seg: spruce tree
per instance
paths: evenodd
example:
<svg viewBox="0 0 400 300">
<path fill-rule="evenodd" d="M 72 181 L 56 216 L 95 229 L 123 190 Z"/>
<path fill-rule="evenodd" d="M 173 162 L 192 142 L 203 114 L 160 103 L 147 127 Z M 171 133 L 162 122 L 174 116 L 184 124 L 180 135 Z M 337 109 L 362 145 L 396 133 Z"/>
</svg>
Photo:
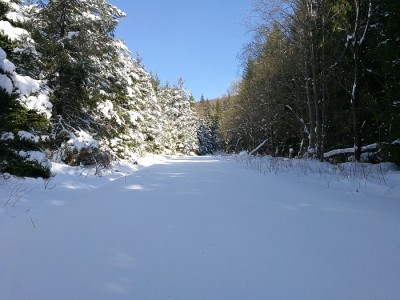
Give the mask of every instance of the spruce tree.
<svg viewBox="0 0 400 300">
<path fill-rule="evenodd" d="M 62 1 L 51 0 L 47 1 L 39 1 L 39 5 L 33 20 L 34 35 L 40 46 L 44 63 L 44 75 L 52 91 L 51 100 L 53 104 L 52 119 L 53 136 L 55 140 L 56 159 L 75 164 L 90 164 L 102 161 L 106 164 L 111 158 L 108 152 L 100 149 L 100 141 L 102 136 L 107 134 L 107 126 L 98 120 L 96 113 L 98 107 L 104 100 L 104 94 L 112 94 L 122 88 L 117 82 L 115 68 L 110 71 L 108 69 L 117 59 L 119 55 L 113 34 L 119 18 L 125 16 L 120 10 L 103 0 L 68 0 Z M 91 136 L 90 140 L 97 140 L 94 142 L 88 142 L 85 136 Z M 117 101 L 119 95 L 110 99 Z M 84 144 L 83 148 L 78 145 Z M 117 61 L 118 66 L 122 65 Z"/>
<path fill-rule="evenodd" d="M 167 84 L 159 90 L 157 96 L 163 113 L 162 118 L 162 127 L 160 139 L 163 150 L 162 152 L 166 154 L 190 154 L 197 153 L 198 149 L 198 140 L 197 136 L 198 126 L 198 118 L 194 106 L 194 99 L 190 92 L 185 89 L 183 80 L 181 78 L 177 85 L 171 86 Z"/>
<path fill-rule="evenodd" d="M 28 76 L 30 70 L 29 65 L 22 62 L 29 62 L 28 58 L 35 43 L 30 39 L 28 31 L 16 26 L 19 20 L 12 16 L 18 15 L 9 12 L 14 12 L 23 15 L 23 11 L 19 5 L 19 1 L 9 2 L 0 1 L 0 16 L 1 24 L 9 30 L 0 29 L 0 137 L 0 173 L 7 172 L 17 176 L 50 177 L 50 164 L 42 150 L 48 139 L 47 135 L 49 122 L 47 118 L 50 105 L 47 100 L 47 94 L 41 82 Z M 35 60 L 35 57 L 30 56 L 31 62 Z"/>
</svg>

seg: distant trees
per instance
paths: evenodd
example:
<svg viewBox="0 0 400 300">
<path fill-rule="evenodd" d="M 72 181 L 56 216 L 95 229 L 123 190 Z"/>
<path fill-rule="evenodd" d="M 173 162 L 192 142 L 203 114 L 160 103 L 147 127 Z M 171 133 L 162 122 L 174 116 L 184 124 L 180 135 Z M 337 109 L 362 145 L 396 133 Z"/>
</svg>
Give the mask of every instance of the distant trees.
<svg viewBox="0 0 400 300">
<path fill-rule="evenodd" d="M 156 139 L 158 148 L 160 153 L 173 154 L 181 153 L 186 154 L 196 154 L 198 150 L 198 143 L 197 134 L 198 120 L 194 104 L 194 97 L 185 89 L 183 79 L 180 79 L 177 85 L 171 86 L 167 84 L 158 88 L 157 97 L 160 106 L 163 113 L 158 121 L 160 126 L 159 135 Z"/>
<path fill-rule="evenodd" d="M 200 101 L 197 106 L 199 113 L 199 122 L 197 131 L 197 135 L 199 144 L 199 148 L 198 153 L 201 155 L 213 154 L 219 151 L 223 151 L 223 139 L 220 128 L 221 126 L 221 120 L 223 101 L 219 100 L 215 100 L 213 104 L 210 103 L 210 101 L 205 99 L 202 94 Z"/>
<path fill-rule="evenodd" d="M 359 0 L 294 0 L 282 1 L 279 10 L 270 8 L 271 2 L 259 0 L 256 7 L 262 21 L 253 29 L 258 33 L 247 56 L 247 62 L 240 84 L 239 92 L 224 114 L 224 128 L 231 150 L 252 150 L 263 141 L 268 140 L 260 151 L 276 155 L 288 155 L 290 149 L 298 154 L 324 159 L 324 153 L 335 148 L 353 148 L 354 160 L 363 160 L 363 147 L 370 144 L 375 144 L 373 157 L 378 160 L 391 156 L 394 161 L 398 147 L 395 142 L 400 136 L 399 124 L 400 117 L 398 105 L 394 99 L 399 98 L 399 63 L 398 53 L 394 54 L 399 45 L 398 21 L 399 5 L 389 1 Z M 274 23 L 269 22 L 272 15 L 277 16 Z"/>
</svg>

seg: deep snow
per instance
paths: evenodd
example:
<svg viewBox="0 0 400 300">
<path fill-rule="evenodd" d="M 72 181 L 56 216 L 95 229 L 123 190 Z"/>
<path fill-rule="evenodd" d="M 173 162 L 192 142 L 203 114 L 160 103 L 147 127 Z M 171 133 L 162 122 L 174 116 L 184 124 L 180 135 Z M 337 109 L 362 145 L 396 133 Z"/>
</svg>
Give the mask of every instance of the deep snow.
<svg viewBox="0 0 400 300">
<path fill-rule="evenodd" d="M 145 168 L 126 164 L 118 167 L 118 172 L 106 173 L 102 178 L 82 173 L 82 169 L 53 165 L 58 175 L 45 185 L 41 180 L 25 179 L 23 186 L 20 181 L 3 180 L 0 189 L 3 205 L 0 210 L 0 296 L 1 300 L 124 299 L 236 300 L 287 299 L 400 299 L 400 175 L 398 171 L 387 174 L 386 185 L 371 183 L 360 185 L 342 177 L 320 178 L 316 175 L 300 176 L 298 172 L 288 172 L 276 175 L 272 173 L 260 174 L 229 158 L 205 157 L 182 157 L 166 159 L 158 158 L 156 165 Z M 154 161 L 147 161 L 142 163 L 149 166 Z"/>
</svg>

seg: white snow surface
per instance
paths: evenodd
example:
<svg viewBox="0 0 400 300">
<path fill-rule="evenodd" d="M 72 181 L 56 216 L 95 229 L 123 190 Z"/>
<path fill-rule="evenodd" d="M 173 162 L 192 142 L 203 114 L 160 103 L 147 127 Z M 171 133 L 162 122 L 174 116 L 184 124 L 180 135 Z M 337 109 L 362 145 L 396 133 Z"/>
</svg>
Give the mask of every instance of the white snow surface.
<svg viewBox="0 0 400 300">
<path fill-rule="evenodd" d="M 338 300 L 400 299 L 400 171 L 388 168 L 384 186 L 367 181 L 360 184 L 334 174 L 329 182 L 318 174 L 299 176 L 296 170 L 278 174 L 270 173 L 263 174 L 246 168 L 229 157 L 175 157 L 169 158 L 152 156 L 138 161 L 138 165 L 123 163 L 113 166 L 113 172 L 104 172 L 102 177 L 93 176 L 93 170 L 54 164 L 52 170 L 56 175 L 52 180 L 0 178 L 0 296 L 1 300 L 30 299 L 34 300 L 107 299 L 252 300 L 277 299 Z"/>
</svg>

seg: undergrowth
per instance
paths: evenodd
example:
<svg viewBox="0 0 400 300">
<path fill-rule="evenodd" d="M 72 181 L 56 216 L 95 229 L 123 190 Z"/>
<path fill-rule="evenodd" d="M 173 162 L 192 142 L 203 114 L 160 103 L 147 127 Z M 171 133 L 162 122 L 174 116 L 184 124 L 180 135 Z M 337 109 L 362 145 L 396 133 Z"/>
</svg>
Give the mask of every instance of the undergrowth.
<svg viewBox="0 0 400 300">
<path fill-rule="evenodd" d="M 232 155 L 238 164 L 244 165 L 247 169 L 255 170 L 265 175 L 269 173 L 274 174 L 288 173 L 291 172 L 300 177 L 304 176 L 321 178 L 326 181 L 329 186 L 332 181 L 344 179 L 355 184 L 359 187 L 365 186 L 369 183 L 390 186 L 387 177 L 388 172 L 396 168 L 395 164 L 389 163 L 374 164 L 354 162 L 343 163 L 335 165 L 327 162 L 322 162 L 311 159 L 299 159 L 295 158 L 291 159 L 281 157 L 261 156 L 253 156 L 246 153 Z"/>
</svg>

